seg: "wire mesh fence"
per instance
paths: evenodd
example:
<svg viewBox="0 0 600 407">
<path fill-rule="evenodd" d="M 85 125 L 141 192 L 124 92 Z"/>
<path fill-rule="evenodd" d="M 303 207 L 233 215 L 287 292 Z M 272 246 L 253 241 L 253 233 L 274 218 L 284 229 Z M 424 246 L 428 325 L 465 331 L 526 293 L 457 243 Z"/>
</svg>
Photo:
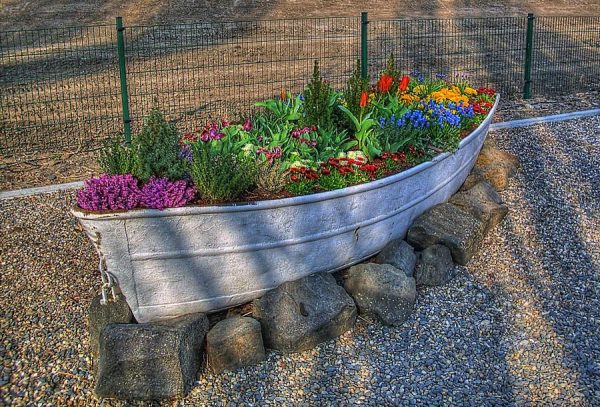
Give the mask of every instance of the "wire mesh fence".
<svg viewBox="0 0 600 407">
<path fill-rule="evenodd" d="M 359 54 L 358 18 L 317 18 L 315 19 L 186 24 L 166 26 L 134 26 L 126 30 L 126 47 L 127 71 L 133 131 L 141 124 L 141 119 L 154 105 L 166 113 L 168 118 L 183 128 L 200 125 L 209 117 L 247 114 L 253 103 L 280 94 L 282 90 L 301 92 L 312 72 L 314 60 L 320 60 L 322 74 L 337 87 L 342 86 Z"/>
<path fill-rule="evenodd" d="M 390 54 L 394 54 L 400 69 L 404 72 L 418 72 L 426 76 L 432 76 L 436 74 L 465 77 L 474 83 L 493 87 L 506 96 L 513 96 L 522 92 L 526 29 L 526 17 L 509 17 L 505 18 L 426 19 L 422 20 L 398 20 L 374 21 L 369 23 L 369 43 L 370 75 L 377 75 L 386 62 Z"/>
<path fill-rule="evenodd" d="M 162 25 L 127 26 L 125 21 L 123 62 L 125 66 L 131 124 L 135 135 L 149 109 L 157 107 L 182 130 L 191 130 L 212 118 L 227 116 L 232 120 L 249 113 L 254 102 L 279 95 L 282 90 L 300 93 L 310 78 L 314 61 L 320 61 L 322 75 L 340 90 L 361 56 L 361 43 L 366 50 L 368 72 L 374 77 L 382 68 L 392 52 L 402 72 L 419 71 L 426 75 L 440 74 L 465 75 L 474 83 L 494 87 L 505 96 L 519 96 L 523 91 L 527 46 L 532 47 L 531 86 L 534 97 L 600 89 L 600 17 L 537 17 L 533 26 L 533 43 L 527 44 L 527 17 L 508 17 L 369 21 L 365 39 L 361 37 L 361 18 L 349 17 L 254 21 L 208 22 Z M 102 140 L 123 131 L 122 103 L 116 27 L 108 25 L 0 32 L 0 153 L 3 157 L 22 156 L 36 152 L 93 149 Z"/>
<path fill-rule="evenodd" d="M 118 131 L 121 127 L 118 59 L 115 45 L 116 33 L 113 26 L 89 26 L 38 30 L 0 32 L 0 154 L 4 155 L 37 151 L 53 151 L 65 149 L 89 149 L 108 134 Z"/>
<path fill-rule="evenodd" d="M 547 95 L 571 93 L 591 89 L 600 89 L 600 17 L 536 17 L 535 23 L 533 47 L 532 92 L 535 95 Z"/>
</svg>

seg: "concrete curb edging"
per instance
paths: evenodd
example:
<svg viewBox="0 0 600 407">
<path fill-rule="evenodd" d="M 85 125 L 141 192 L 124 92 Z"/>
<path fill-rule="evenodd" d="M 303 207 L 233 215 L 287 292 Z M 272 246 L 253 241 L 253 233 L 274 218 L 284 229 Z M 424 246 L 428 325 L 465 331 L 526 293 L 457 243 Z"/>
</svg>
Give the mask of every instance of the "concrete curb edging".
<svg viewBox="0 0 600 407">
<path fill-rule="evenodd" d="M 496 123 L 490 124 L 490 130 L 496 130 L 523 127 L 536 124 L 563 121 L 600 115 L 600 109 L 591 109 L 589 110 L 553 115 Z M 9 199 L 32 195 L 55 192 L 59 191 L 79 188 L 83 187 L 83 181 L 77 181 L 75 182 L 38 187 L 4 191 L 0 191 L 0 200 L 5 199 Z"/>
<path fill-rule="evenodd" d="M 80 188 L 84 185 L 83 180 L 74 182 L 37 187 L 5 191 L 0 191 L 0 199 L 9 199 L 33 195 L 56 192 L 66 190 Z"/>
<path fill-rule="evenodd" d="M 593 109 L 589 110 L 553 115 L 527 119 L 515 120 L 491 124 L 490 130 L 495 130 L 502 129 L 523 127 L 536 124 L 563 121 L 593 116 L 600 115 L 600 109 Z"/>
</svg>

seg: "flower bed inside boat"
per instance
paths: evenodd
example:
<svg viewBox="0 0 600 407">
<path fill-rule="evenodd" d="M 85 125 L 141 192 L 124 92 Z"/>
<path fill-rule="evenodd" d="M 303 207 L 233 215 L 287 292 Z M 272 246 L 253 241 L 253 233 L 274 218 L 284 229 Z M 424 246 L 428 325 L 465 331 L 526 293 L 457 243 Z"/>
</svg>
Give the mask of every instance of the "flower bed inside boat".
<svg viewBox="0 0 600 407">
<path fill-rule="evenodd" d="M 485 139 L 498 98 L 492 90 L 481 88 L 476 90 L 463 83 L 451 86 L 443 78 L 429 79 L 395 74 L 391 63 L 372 88 L 355 72 L 343 94 L 332 91 L 316 70 L 313 80 L 302 95 L 281 94 L 281 98 L 258 104 L 267 110 L 237 125 L 227 122 L 214 123 L 182 137 L 156 111 L 152 112 L 131 147 L 115 142 L 104 148 L 99 161 L 107 174 L 87 182 L 78 195 L 79 207 L 72 209 L 98 251 L 104 287 L 119 286 L 138 322 L 157 321 L 196 312 L 210 312 L 245 303 L 282 284 L 314 273 L 335 271 L 357 263 L 379 252 L 390 241 L 404 236 L 412 221 L 431 206 L 446 201 L 464 182 Z"/>
<path fill-rule="evenodd" d="M 337 92 L 322 78 L 316 63 L 313 77 L 303 93 L 296 95 L 282 91 L 280 98 L 258 103 L 259 112 L 237 124 L 225 119 L 208 123 L 181 135 L 156 109 L 146 118 L 144 127 L 129 146 L 116 139 L 108 143 L 101 152 L 99 161 L 104 175 L 87 181 L 84 188 L 78 192 L 78 204 L 81 209 L 95 212 L 130 210 L 136 208 L 164 209 L 193 204 L 208 205 L 289 197 L 340 189 L 386 177 L 427 161 L 442 152 L 453 152 L 458 148 L 460 141 L 484 120 L 494 103 L 495 92 L 487 88 L 474 89 L 464 81 L 452 82 L 441 76 L 427 79 L 418 74 L 400 75 L 391 59 L 374 86 L 361 78 L 358 68 L 349 80 L 344 92 Z"/>
</svg>

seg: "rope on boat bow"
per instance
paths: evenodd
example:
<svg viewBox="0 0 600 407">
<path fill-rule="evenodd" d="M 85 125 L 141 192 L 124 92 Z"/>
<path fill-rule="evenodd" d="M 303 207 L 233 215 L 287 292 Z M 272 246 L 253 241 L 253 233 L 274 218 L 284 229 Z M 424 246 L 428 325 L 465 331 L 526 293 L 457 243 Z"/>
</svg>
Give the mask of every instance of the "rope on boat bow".
<svg viewBox="0 0 600 407">
<path fill-rule="evenodd" d="M 102 281 L 101 292 L 102 297 L 101 302 L 102 305 L 106 305 L 110 300 L 107 298 L 109 289 L 112 297 L 112 301 L 116 301 L 115 280 L 113 276 L 107 271 L 106 262 L 103 254 L 99 252 L 99 258 L 100 256 L 99 265 L 99 269 Z"/>
</svg>

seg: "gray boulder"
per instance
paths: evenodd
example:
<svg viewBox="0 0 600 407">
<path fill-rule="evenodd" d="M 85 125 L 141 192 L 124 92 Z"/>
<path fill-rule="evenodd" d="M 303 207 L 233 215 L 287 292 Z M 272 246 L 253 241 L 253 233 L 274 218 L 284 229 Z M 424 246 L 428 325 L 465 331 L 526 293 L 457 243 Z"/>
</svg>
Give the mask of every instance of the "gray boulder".
<svg viewBox="0 0 600 407">
<path fill-rule="evenodd" d="M 443 285 L 452 279 L 454 270 L 454 265 L 450 251 L 446 246 L 440 245 L 434 245 L 428 247 L 421 252 L 419 254 L 415 271 L 415 279 L 417 285 L 434 286 Z"/>
<path fill-rule="evenodd" d="M 417 249 L 422 250 L 435 244 L 443 244 L 450 249 L 454 262 L 465 266 L 471 258 L 479 249 L 485 233 L 485 224 L 464 210 L 450 203 L 442 203 L 431 208 L 416 219 L 408 231 L 407 242 Z"/>
<path fill-rule="evenodd" d="M 337 284 L 333 276 L 327 273 L 317 273 L 296 281 L 284 283 L 261 298 L 253 301 L 252 305 L 254 317 L 260 321 L 262 327 L 263 337 L 266 347 L 286 352 L 297 352 L 313 348 L 320 343 L 334 338 L 351 329 L 355 322 L 357 313 L 355 303 L 342 287 Z"/>
<path fill-rule="evenodd" d="M 100 338 L 100 355 L 95 392 L 99 398 L 109 398 L 151 400 L 184 396 L 190 389 L 201 365 L 202 346 L 208 327 L 208 320 L 204 314 L 194 314 L 163 322 L 140 324 L 112 324 L 105 327 Z"/>
<path fill-rule="evenodd" d="M 500 223 L 508 212 L 508 207 L 503 203 L 501 198 L 491 185 L 485 181 L 481 181 L 468 190 L 456 194 L 448 201 L 452 204 L 471 214 L 485 224 L 485 231 L 486 233 Z"/>
<path fill-rule="evenodd" d="M 100 344 L 100 335 L 103 329 L 108 325 L 118 323 L 122 324 L 135 323 L 134 317 L 122 294 L 118 294 L 115 301 L 110 301 L 105 304 L 101 304 L 102 296 L 99 295 L 93 299 L 88 309 L 88 326 L 89 332 L 90 348 L 95 369 L 98 360 Z"/>
<path fill-rule="evenodd" d="M 344 285 L 349 294 L 354 298 L 360 313 L 378 320 L 387 325 L 398 325 L 403 323 L 409 316 L 413 310 L 416 299 L 416 287 L 414 278 L 408 276 L 402 271 L 388 264 L 365 263 L 350 267 Z"/>
<path fill-rule="evenodd" d="M 412 277 L 416 263 L 416 255 L 412 246 L 411 246 L 402 239 L 398 239 L 391 242 L 375 257 L 373 261 L 378 264 L 389 264 L 403 271 L 407 276 Z"/>
<path fill-rule="evenodd" d="M 233 370 L 245 366 L 258 363 L 266 359 L 262 336 L 260 323 L 255 319 L 247 317 L 232 317 L 219 322 L 211 329 L 207 335 L 207 353 L 210 365 L 214 371 L 218 373 L 227 370 Z"/>
</svg>

